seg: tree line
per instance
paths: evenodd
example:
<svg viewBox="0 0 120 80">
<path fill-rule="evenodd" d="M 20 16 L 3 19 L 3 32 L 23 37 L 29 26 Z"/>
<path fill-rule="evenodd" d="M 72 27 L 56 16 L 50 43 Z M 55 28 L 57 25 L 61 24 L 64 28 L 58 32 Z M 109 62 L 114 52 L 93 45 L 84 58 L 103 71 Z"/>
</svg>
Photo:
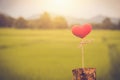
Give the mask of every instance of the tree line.
<svg viewBox="0 0 120 80">
<path fill-rule="evenodd" d="M 37 19 L 35 19 L 27 20 L 22 17 L 20 17 L 17 19 L 11 17 L 3 14 L 0 14 L 0 27 L 7 28 L 13 28 L 24 29 L 28 28 L 33 29 L 63 29 L 68 28 L 68 25 L 66 19 L 62 16 L 56 16 L 55 18 L 51 18 L 50 14 L 46 12 L 44 13 Z"/>
<path fill-rule="evenodd" d="M 111 19 L 107 17 L 108 18 L 106 18 L 101 22 L 103 23 L 92 23 L 93 30 L 94 29 L 107 29 L 116 30 L 120 30 L 120 19 L 118 23 L 119 24 L 114 24 L 111 20 Z"/>
<path fill-rule="evenodd" d="M 57 16 L 53 18 L 52 18 L 48 12 L 44 12 L 38 19 L 30 19 L 28 20 L 22 17 L 20 17 L 16 19 L 10 16 L 4 14 L 0 14 L 0 28 L 11 28 L 24 29 L 28 29 L 26 28 L 33 29 L 62 29 L 71 28 L 72 26 L 73 25 L 69 25 L 65 17 L 61 16 Z M 91 23 L 93 27 L 93 29 L 111 29 L 113 30 L 118 29 L 116 30 L 120 29 L 120 20 L 118 24 L 116 24 L 112 23 L 111 19 L 108 17 L 104 19 L 102 23 Z"/>
</svg>

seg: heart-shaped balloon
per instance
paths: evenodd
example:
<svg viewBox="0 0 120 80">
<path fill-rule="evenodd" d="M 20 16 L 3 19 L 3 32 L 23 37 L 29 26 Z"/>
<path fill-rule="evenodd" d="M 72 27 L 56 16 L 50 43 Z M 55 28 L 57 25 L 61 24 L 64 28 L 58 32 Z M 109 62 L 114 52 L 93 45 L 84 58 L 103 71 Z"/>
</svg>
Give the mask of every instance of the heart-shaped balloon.
<svg viewBox="0 0 120 80">
<path fill-rule="evenodd" d="M 82 38 L 86 37 L 91 31 L 92 30 L 92 26 L 89 24 L 85 24 L 81 26 L 79 25 L 74 25 L 72 28 L 72 33 L 76 36 Z"/>
</svg>

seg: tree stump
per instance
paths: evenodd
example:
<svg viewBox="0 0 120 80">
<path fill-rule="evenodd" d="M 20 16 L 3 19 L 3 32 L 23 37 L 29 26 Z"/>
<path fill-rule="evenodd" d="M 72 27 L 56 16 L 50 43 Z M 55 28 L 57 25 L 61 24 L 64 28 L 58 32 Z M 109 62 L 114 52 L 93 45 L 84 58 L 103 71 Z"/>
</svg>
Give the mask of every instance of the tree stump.
<svg viewBox="0 0 120 80">
<path fill-rule="evenodd" d="M 96 69 L 94 68 L 80 68 L 72 70 L 73 76 L 73 80 L 96 80 Z"/>
</svg>

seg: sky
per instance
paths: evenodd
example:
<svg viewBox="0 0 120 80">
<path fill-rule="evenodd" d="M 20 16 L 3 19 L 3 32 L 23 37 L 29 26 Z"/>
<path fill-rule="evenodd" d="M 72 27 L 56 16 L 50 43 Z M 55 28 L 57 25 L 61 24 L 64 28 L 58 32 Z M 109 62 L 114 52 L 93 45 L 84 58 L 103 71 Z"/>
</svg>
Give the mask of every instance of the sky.
<svg viewBox="0 0 120 80">
<path fill-rule="evenodd" d="M 38 14 L 42 13 L 46 11 L 51 13 L 58 14 L 62 15 L 75 17 L 80 18 L 90 18 L 94 17 L 98 15 L 102 15 L 110 17 L 120 18 L 120 0 L 0 0 L 0 12 L 3 13 L 7 14 L 13 17 L 18 17 L 22 16 L 26 18 L 28 18 L 37 14 Z"/>
</svg>

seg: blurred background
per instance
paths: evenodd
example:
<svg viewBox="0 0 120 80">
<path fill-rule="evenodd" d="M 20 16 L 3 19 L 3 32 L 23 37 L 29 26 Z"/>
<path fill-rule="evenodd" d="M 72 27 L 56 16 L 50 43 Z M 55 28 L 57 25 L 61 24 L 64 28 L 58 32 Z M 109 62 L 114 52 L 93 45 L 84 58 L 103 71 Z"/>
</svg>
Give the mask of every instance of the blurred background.
<svg viewBox="0 0 120 80">
<path fill-rule="evenodd" d="M 90 68 L 92 67 L 96 69 L 97 76 L 97 80 L 119 80 L 120 78 L 119 73 L 120 75 L 120 63 L 119 59 L 120 55 L 120 17 L 120 5 L 119 7 L 120 0 L 0 0 L 0 80 L 72 80 L 72 70 L 76 68 L 81 68 L 81 49 L 77 47 L 79 47 L 81 39 L 74 36 L 71 31 L 72 26 L 77 24 L 82 25 L 88 23 L 92 25 L 93 31 L 84 39 L 91 39 L 95 40 L 91 44 L 85 45 L 85 67 Z"/>
</svg>

